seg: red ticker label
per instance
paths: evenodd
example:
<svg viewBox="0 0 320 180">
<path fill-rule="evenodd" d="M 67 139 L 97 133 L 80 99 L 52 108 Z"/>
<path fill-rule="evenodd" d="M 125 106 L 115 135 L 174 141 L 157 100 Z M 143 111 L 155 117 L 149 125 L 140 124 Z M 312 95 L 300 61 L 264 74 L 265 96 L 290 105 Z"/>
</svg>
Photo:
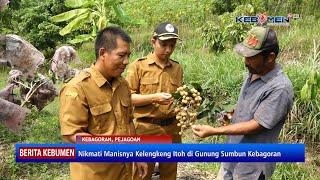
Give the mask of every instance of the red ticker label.
<svg viewBox="0 0 320 180">
<path fill-rule="evenodd" d="M 59 158 L 63 159 L 68 158 L 75 158 L 76 156 L 74 147 L 24 147 L 19 149 L 19 158 L 28 158 L 47 159 L 54 159 Z"/>
</svg>

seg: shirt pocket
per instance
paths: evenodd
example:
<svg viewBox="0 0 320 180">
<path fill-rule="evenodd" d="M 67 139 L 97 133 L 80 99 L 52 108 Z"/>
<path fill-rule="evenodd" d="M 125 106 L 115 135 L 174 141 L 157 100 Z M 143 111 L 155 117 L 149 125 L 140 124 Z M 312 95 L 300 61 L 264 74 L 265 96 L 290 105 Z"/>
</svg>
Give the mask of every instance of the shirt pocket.
<svg viewBox="0 0 320 180">
<path fill-rule="evenodd" d="M 129 122 L 132 116 L 132 110 L 130 110 L 131 106 L 130 105 L 130 99 L 124 98 L 123 97 L 120 101 L 121 105 L 121 110 L 124 122 L 124 123 Z"/>
<path fill-rule="evenodd" d="M 98 130 L 97 133 L 106 133 L 106 131 L 102 132 L 99 131 L 104 130 L 110 130 L 114 128 L 115 124 L 114 117 L 113 119 L 112 107 L 110 103 L 105 103 L 103 104 L 91 107 L 90 110 L 90 111 L 92 115 L 92 122 L 90 123 L 91 127 L 91 129 L 89 125 L 89 129 L 96 130 Z"/>
<path fill-rule="evenodd" d="M 158 78 L 154 77 L 156 78 L 142 78 L 140 82 L 141 86 L 140 84 L 140 93 L 143 94 L 149 94 L 156 93 L 159 85 L 159 81 Z"/>
<path fill-rule="evenodd" d="M 172 93 L 176 92 L 177 89 L 180 85 L 181 87 L 181 82 L 177 79 L 171 77 L 170 80 L 170 85 L 171 83 L 170 89 L 170 93 Z"/>
</svg>

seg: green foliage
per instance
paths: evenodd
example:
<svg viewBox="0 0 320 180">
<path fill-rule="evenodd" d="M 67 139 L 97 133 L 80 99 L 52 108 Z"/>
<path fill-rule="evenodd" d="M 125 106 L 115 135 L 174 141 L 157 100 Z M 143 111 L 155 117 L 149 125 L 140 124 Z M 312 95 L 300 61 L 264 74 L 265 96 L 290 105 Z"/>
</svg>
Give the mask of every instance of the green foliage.
<svg viewBox="0 0 320 180">
<path fill-rule="evenodd" d="M 228 98 L 228 94 L 225 92 L 221 91 L 217 91 L 218 87 L 214 85 L 214 83 L 212 79 L 211 79 L 201 86 L 200 84 L 196 83 L 192 83 L 194 87 L 198 87 L 196 88 L 200 93 L 201 91 L 201 96 L 203 99 L 203 101 L 200 108 L 200 111 L 197 117 L 199 119 L 205 118 L 211 123 L 215 123 L 217 119 L 217 116 L 220 112 L 225 111 L 231 109 L 228 107 L 232 106 L 233 109 L 233 102 L 229 99 Z"/>
<path fill-rule="evenodd" d="M 16 34 L 24 38 L 38 49 L 44 53 L 45 57 L 51 58 L 53 54 L 56 47 L 60 44 L 64 43 L 68 37 L 61 37 L 58 33 L 60 27 L 56 24 L 52 23 L 49 19 L 52 15 L 65 11 L 66 8 L 63 5 L 63 0 L 53 0 L 39 1 L 21 0 L 20 2 L 18 1 L 11 5 L 4 11 L 0 15 L 1 24 L 0 31 L 1 34 Z"/>
<path fill-rule="evenodd" d="M 91 0 L 83 0 L 79 1 L 71 0 L 66 0 L 65 3 L 66 7 L 75 8 L 75 9 L 53 16 L 52 19 L 53 22 L 62 22 L 71 20 L 64 28 L 59 31 L 59 34 L 63 36 L 72 32 L 76 30 L 81 30 L 85 31 L 85 34 L 77 35 L 74 39 L 69 42 L 75 44 L 80 43 L 85 41 L 89 41 L 94 39 L 98 31 L 109 25 L 124 23 L 139 24 L 140 22 L 134 20 L 125 13 L 121 6 L 121 1 Z M 92 28 L 88 28 L 89 25 Z"/>
<path fill-rule="evenodd" d="M 129 15 L 137 19 L 143 19 L 149 27 L 154 28 L 158 24 L 162 22 L 167 21 L 171 22 L 175 24 L 192 24 L 196 27 L 201 25 L 205 21 L 210 9 L 210 0 L 204 0 L 200 1 L 196 0 L 181 0 L 177 1 L 167 0 L 138 0 L 140 1 L 132 0 L 128 0 L 123 4 L 125 9 Z"/>
<path fill-rule="evenodd" d="M 319 17 L 320 14 L 318 8 L 320 4 L 320 1 L 314 0 L 291 0 L 285 1 L 271 0 L 267 0 L 269 1 L 264 1 L 265 7 L 265 11 L 268 12 L 273 15 L 285 15 L 289 13 L 297 13 L 305 15 L 303 16 L 310 15 L 316 15 Z M 261 0 L 257 0 L 259 1 Z"/>
<path fill-rule="evenodd" d="M 233 47 L 234 44 L 241 41 L 246 31 L 250 28 L 249 24 L 240 23 L 236 23 L 235 20 L 236 16 L 246 15 L 248 16 L 266 12 L 267 15 L 275 15 L 284 16 L 290 13 L 307 14 L 311 14 L 316 16 L 316 18 L 319 17 L 319 11 L 315 11 L 315 5 L 319 6 L 320 5 L 318 1 L 310 0 L 288 1 L 277 1 L 273 0 L 269 1 L 258 0 L 252 1 L 246 0 L 238 1 L 228 0 L 220 1 L 216 0 L 211 2 L 210 9 L 212 14 L 209 19 L 201 27 L 202 33 L 202 37 L 206 40 L 206 45 L 210 47 L 214 51 L 223 51 L 224 49 Z"/>
<path fill-rule="evenodd" d="M 0 150 L 1 156 L 0 170 L 1 178 L 6 179 L 32 179 L 33 176 L 36 179 L 56 179 L 59 175 L 60 179 L 63 175 L 63 179 L 68 179 L 68 163 L 17 163 L 15 160 L 14 147 L 14 143 L 63 143 L 60 137 L 58 113 L 59 106 L 57 98 L 54 102 L 45 107 L 43 111 L 40 112 L 34 111 L 31 112 L 24 123 L 22 131 L 18 134 L 14 134 L 6 129 L 1 123 L 0 126 L 0 138 L 1 146 Z"/>
<path fill-rule="evenodd" d="M 318 142 L 320 138 L 320 125 L 319 121 L 320 117 L 320 101 L 316 99 L 312 101 L 306 102 L 297 97 L 294 102 L 293 106 L 286 123 L 285 122 L 284 128 L 280 136 L 282 141 L 301 142 L 307 143 L 314 142 Z"/>
<path fill-rule="evenodd" d="M 249 0 L 243 0 L 239 1 L 233 0 L 222 0 L 224 1 L 218 0 L 214 0 L 211 2 L 210 9 L 212 14 L 217 15 L 221 15 L 224 13 L 229 12 L 233 12 L 238 6 L 243 5 L 250 4 L 255 8 L 256 12 L 261 13 L 266 12 L 269 10 L 269 6 L 274 6 L 275 1 L 273 1 L 267 0 L 269 1 L 261 0 L 253 0 L 255 1 Z"/>
<path fill-rule="evenodd" d="M 313 100 L 317 97 L 318 91 L 320 88 L 320 76 L 318 72 L 314 70 L 313 69 L 310 73 L 309 77 L 306 82 L 302 89 L 301 90 L 301 99 L 306 101 L 307 100 Z"/>
<path fill-rule="evenodd" d="M 317 175 L 319 172 L 317 170 L 318 167 L 315 164 L 307 165 L 304 163 L 278 163 L 274 173 L 272 177 L 274 177 L 271 179 L 292 180 L 317 180 L 319 177 Z"/>
<path fill-rule="evenodd" d="M 271 15 L 286 15 L 289 13 L 297 13 L 305 15 L 316 15 L 320 18 L 320 11 L 316 8 L 320 6 L 320 1 L 314 0 L 291 0 L 287 1 L 271 0 L 242 0 L 238 1 L 234 0 L 204 0 L 200 1 L 194 0 L 181 0 L 177 1 L 165 0 L 128 0 L 123 3 L 125 11 L 132 17 L 145 20 L 148 27 L 153 27 L 157 24 L 164 21 L 169 21 L 176 24 L 191 24 L 195 27 L 199 27 L 216 17 L 211 15 L 221 15 L 226 12 L 232 13 L 238 6 L 243 5 L 250 4 L 255 8 L 255 12 L 260 13 L 266 12 Z"/>
<path fill-rule="evenodd" d="M 289 13 L 297 13 L 305 15 L 313 15 L 317 14 L 319 18 L 319 12 L 316 8 L 320 6 L 320 1 L 314 0 L 289 0 L 285 1 L 273 0 L 243 0 L 239 1 L 231 0 L 226 0 L 222 1 L 214 0 L 211 7 L 212 7 L 212 13 L 215 14 L 221 14 L 225 12 L 232 12 L 237 6 L 245 4 L 251 4 L 256 8 L 256 12 L 261 13 L 262 13 L 266 12 L 267 14 L 274 15 L 286 15 Z"/>
<path fill-rule="evenodd" d="M 310 61 L 310 71 L 308 79 L 307 79 L 305 84 L 302 88 L 300 93 L 301 97 L 302 100 L 307 101 L 313 100 L 317 98 L 318 92 L 320 89 L 320 72 L 318 71 L 319 67 L 319 58 L 320 56 L 319 45 L 317 46 L 315 40 L 314 42 L 314 49 L 313 56 L 309 57 Z"/>
<path fill-rule="evenodd" d="M 235 43 L 240 42 L 244 37 L 247 31 L 251 26 L 247 24 L 241 23 L 235 23 L 235 17 L 245 14 L 246 15 L 253 15 L 255 11 L 253 5 L 247 4 L 249 5 L 241 5 L 236 8 L 232 13 L 227 12 L 218 16 L 214 15 L 213 20 L 208 21 L 201 27 L 202 31 L 201 35 L 205 40 L 207 45 L 214 51 L 223 51 L 224 49 L 232 47 Z"/>
<path fill-rule="evenodd" d="M 239 1 L 229 0 L 223 0 L 225 1 L 217 0 L 213 0 L 211 3 L 211 13 L 213 14 L 220 15 L 226 12 L 232 12 L 238 4 L 239 6 L 240 4 L 240 2 Z"/>
</svg>

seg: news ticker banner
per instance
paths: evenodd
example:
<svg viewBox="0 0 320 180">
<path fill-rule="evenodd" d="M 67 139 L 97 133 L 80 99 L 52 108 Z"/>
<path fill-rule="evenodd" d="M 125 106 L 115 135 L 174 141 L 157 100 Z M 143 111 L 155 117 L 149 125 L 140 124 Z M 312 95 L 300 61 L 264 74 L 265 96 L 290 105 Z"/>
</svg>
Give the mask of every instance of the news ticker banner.
<svg viewBox="0 0 320 180">
<path fill-rule="evenodd" d="M 16 161 L 19 162 L 305 162 L 305 148 L 304 144 L 16 144 Z"/>
</svg>

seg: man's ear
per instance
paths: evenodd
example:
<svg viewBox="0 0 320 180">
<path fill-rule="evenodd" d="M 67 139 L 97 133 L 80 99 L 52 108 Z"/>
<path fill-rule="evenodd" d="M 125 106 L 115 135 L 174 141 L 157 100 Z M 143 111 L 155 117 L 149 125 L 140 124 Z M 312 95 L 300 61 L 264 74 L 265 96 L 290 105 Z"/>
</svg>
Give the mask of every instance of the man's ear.
<svg viewBox="0 0 320 180">
<path fill-rule="evenodd" d="M 271 63 L 275 61 L 276 57 L 275 53 L 273 52 L 271 52 L 268 56 L 268 62 Z"/>
<path fill-rule="evenodd" d="M 156 39 L 155 38 L 151 38 L 150 42 L 151 42 L 152 45 L 155 45 L 156 41 Z"/>
<path fill-rule="evenodd" d="M 100 48 L 99 51 L 99 57 L 102 56 L 104 56 L 105 52 L 106 54 L 106 49 L 104 48 Z"/>
</svg>

